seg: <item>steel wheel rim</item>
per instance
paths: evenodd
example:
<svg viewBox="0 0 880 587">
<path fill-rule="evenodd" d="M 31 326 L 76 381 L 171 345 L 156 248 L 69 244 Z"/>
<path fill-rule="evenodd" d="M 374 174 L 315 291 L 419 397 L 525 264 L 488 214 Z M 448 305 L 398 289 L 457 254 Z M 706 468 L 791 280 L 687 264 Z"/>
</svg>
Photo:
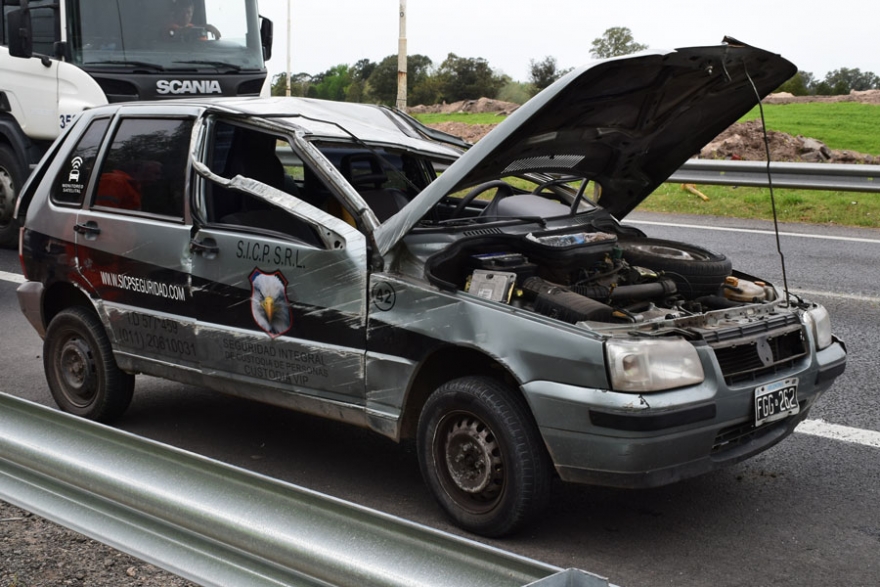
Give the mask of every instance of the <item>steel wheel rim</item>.
<svg viewBox="0 0 880 587">
<path fill-rule="evenodd" d="M 496 507 L 504 493 L 506 468 L 504 462 L 501 442 L 489 427 L 476 415 L 466 412 L 455 412 L 446 415 L 438 424 L 433 442 L 434 457 L 441 483 L 445 491 L 462 507 L 472 513 L 484 513 Z"/>
<path fill-rule="evenodd" d="M 94 401 L 97 392 L 96 379 L 96 367 L 93 354 L 87 342 L 78 336 L 70 336 L 63 344 L 60 350 L 56 369 L 61 389 L 66 398 L 77 407 L 85 407 Z"/>
<path fill-rule="evenodd" d="M 661 245 L 638 245 L 637 249 L 651 255 L 669 259 L 673 259 L 685 261 L 704 261 L 708 260 L 708 256 L 692 251 L 688 251 L 678 248 Z"/>
</svg>

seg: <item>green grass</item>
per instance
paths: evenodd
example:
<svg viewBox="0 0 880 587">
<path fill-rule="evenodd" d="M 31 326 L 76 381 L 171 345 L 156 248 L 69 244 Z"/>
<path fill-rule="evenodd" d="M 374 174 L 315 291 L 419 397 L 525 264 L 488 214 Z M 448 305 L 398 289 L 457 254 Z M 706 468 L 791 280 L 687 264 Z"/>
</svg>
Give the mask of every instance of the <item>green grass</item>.
<svg viewBox="0 0 880 587">
<path fill-rule="evenodd" d="M 794 136 L 800 135 L 820 140 L 832 149 L 844 149 L 880 156 L 880 105 L 842 102 L 840 103 L 809 103 L 763 106 L 768 129 L 784 132 Z M 739 121 L 751 120 L 760 118 L 759 109 L 755 107 Z"/>
<path fill-rule="evenodd" d="M 821 141 L 833 149 L 846 149 L 880 156 L 880 106 L 855 103 L 804 103 L 806 104 L 764 105 L 764 111 L 768 129 L 814 138 Z M 775 189 L 777 214 L 780 221 L 819 224 L 828 224 L 880 228 L 880 194 L 870 193 Z M 638 207 L 639 211 L 722 216 L 769 220 L 773 218 L 768 189 L 701 185 L 696 188 L 710 199 L 705 201 L 681 188 L 681 184 L 664 184 Z M 504 118 L 490 114 L 417 115 L 422 122 L 429 124 L 452 120 L 473 124 L 490 124 L 499 122 Z M 740 119 L 744 121 L 759 118 L 757 107 Z"/>
<path fill-rule="evenodd" d="M 662 185 L 638 207 L 638 211 L 721 216 L 769 220 L 773 218 L 769 190 L 764 188 L 699 185 L 695 188 L 708 197 L 708 202 L 683 189 L 681 185 L 668 183 Z M 782 222 L 829 224 L 875 228 L 880 227 L 880 194 L 779 189 L 774 189 L 778 220 Z"/>
<path fill-rule="evenodd" d="M 417 114 L 413 116 L 424 124 L 435 124 L 445 122 L 462 122 L 468 124 L 498 124 L 507 117 L 492 113 L 465 113 L 443 114 Z"/>
</svg>

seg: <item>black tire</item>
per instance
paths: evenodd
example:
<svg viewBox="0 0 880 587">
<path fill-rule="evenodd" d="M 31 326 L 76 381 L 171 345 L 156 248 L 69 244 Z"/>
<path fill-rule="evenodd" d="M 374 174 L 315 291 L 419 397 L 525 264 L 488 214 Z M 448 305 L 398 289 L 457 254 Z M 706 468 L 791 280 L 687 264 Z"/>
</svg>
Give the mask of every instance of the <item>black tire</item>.
<svg viewBox="0 0 880 587">
<path fill-rule="evenodd" d="M 618 244 L 623 251 L 624 258 L 630 265 L 639 266 L 663 273 L 675 281 L 679 293 L 690 298 L 717 293 L 727 276 L 731 275 L 732 263 L 725 255 L 714 253 L 698 246 L 667 240 L 649 238 L 619 239 Z"/>
<path fill-rule="evenodd" d="M 549 456 L 525 401 L 506 385 L 487 377 L 465 377 L 443 384 L 428 398 L 418 424 L 417 448 L 422 475 L 431 492 L 451 519 L 463 529 L 488 537 L 497 537 L 516 531 L 540 513 L 549 501 L 552 469 Z"/>
<path fill-rule="evenodd" d="M 116 363 L 109 340 L 99 319 L 94 313 L 83 307 L 72 307 L 56 315 L 48 327 L 44 343 L 44 367 L 50 390 L 57 405 L 64 411 L 95 421 L 110 422 L 123 414 L 131 402 L 135 380 L 134 375 L 122 371 Z"/>
<path fill-rule="evenodd" d="M 19 226 L 14 216 L 14 211 L 17 195 L 23 184 L 26 176 L 12 150 L 5 145 L 0 145 L 0 247 L 14 247 L 17 243 Z"/>
</svg>

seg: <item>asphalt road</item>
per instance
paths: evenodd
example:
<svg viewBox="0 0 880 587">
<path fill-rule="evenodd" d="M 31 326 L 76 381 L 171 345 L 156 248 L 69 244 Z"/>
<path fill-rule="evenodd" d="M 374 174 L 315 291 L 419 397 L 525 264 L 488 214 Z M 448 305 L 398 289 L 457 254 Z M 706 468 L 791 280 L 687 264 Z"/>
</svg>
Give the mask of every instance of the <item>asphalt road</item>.
<svg viewBox="0 0 880 587">
<path fill-rule="evenodd" d="M 742 464 L 703 477 L 652 490 L 631 491 L 556 484 L 552 506 L 540 524 L 511 539 L 484 542 L 562 567 L 576 567 L 603 575 L 621 587 L 673 586 L 818 586 L 837 585 L 875 587 L 880 581 L 880 448 L 797 433 L 776 447 Z M 139 376 L 134 402 L 117 426 L 128 431 L 457 534 L 463 534 L 445 520 L 421 482 L 413 446 L 395 444 L 363 430 L 151 378 Z M 880 231 L 791 225 L 780 227 L 789 287 L 827 305 L 837 334 L 846 340 L 849 353 L 847 371 L 817 405 L 809 418 L 880 433 L 880 292 Z M 770 224 L 727 219 L 704 220 L 637 214 L 632 220 L 651 236 L 681 240 L 728 254 L 736 267 L 780 285 L 783 277 Z M 41 341 L 19 312 L 13 282 L 0 279 L 0 390 L 46 405 L 53 405 L 43 377 Z M 0 249 L 0 272 L 21 273 L 15 252 Z"/>
</svg>

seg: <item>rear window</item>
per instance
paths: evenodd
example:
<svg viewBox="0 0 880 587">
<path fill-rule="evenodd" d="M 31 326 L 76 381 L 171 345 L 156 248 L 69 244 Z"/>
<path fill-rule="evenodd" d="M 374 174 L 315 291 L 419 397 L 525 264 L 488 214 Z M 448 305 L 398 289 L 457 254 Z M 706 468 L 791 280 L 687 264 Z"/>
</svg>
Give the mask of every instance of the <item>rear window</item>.
<svg viewBox="0 0 880 587">
<path fill-rule="evenodd" d="M 82 205 L 87 186 L 92 173 L 100 146 L 109 124 L 109 118 L 94 120 L 80 139 L 56 178 L 52 193 L 52 199 L 57 203 L 72 205 Z"/>
</svg>

